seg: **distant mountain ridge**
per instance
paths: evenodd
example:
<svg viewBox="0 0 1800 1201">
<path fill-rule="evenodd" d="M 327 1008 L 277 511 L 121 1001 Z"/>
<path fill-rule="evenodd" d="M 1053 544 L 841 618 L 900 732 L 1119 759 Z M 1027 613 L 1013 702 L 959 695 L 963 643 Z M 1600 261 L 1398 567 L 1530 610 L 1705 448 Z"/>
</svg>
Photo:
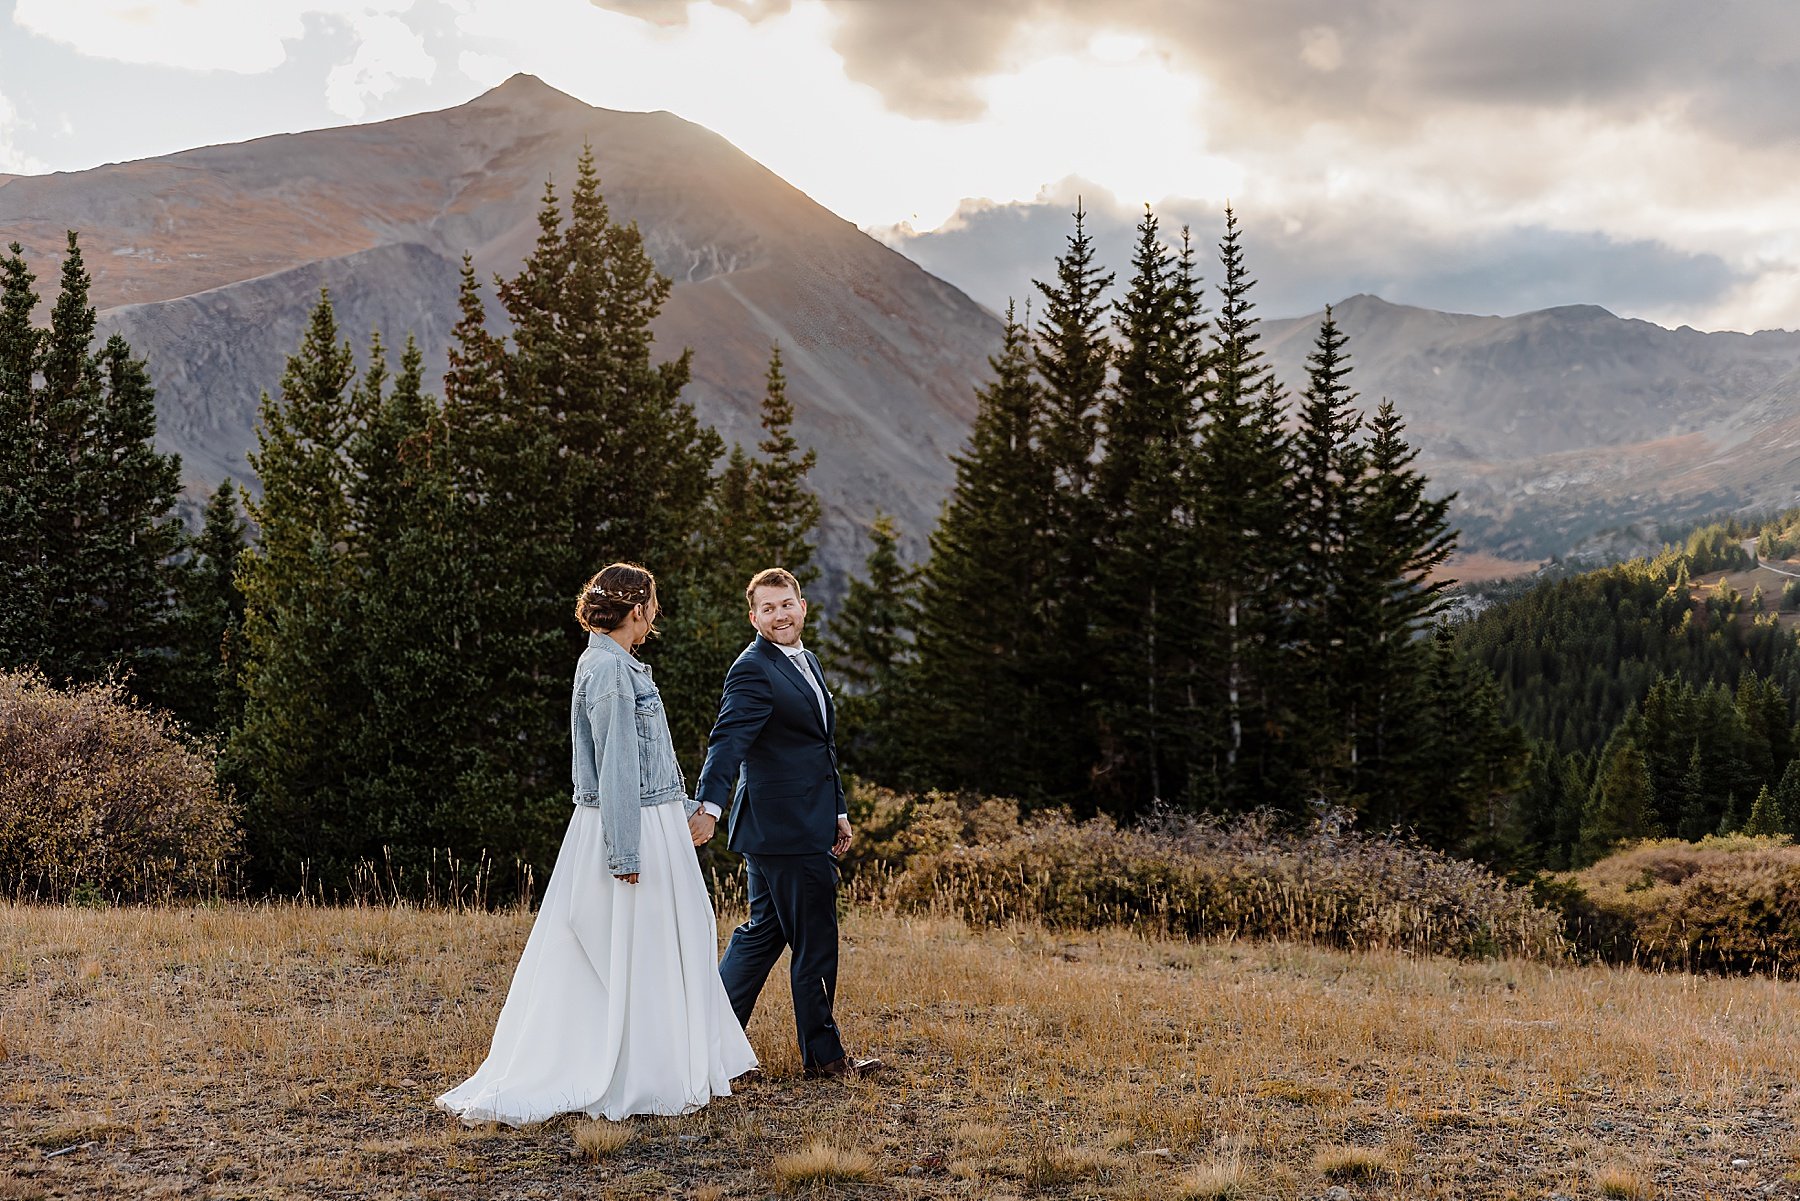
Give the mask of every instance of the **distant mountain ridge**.
<svg viewBox="0 0 1800 1201">
<path fill-rule="evenodd" d="M 878 508 L 896 514 L 916 550 L 936 517 L 1000 323 L 966 296 L 821 207 L 715 134 L 667 113 L 623 113 L 593 108 L 523 74 L 459 107 L 372 124 L 282 135 L 72 173 L 0 179 L 0 242 L 20 240 L 43 286 L 53 287 L 66 229 L 79 230 L 104 328 L 122 332 L 148 361 L 159 392 L 159 442 L 181 454 L 190 483 L 246 476 L 259 392 L 274 389 L 320 287 L 330 287 L 344 333 L 361 351 L 373 326 L 392 347 L 416 333 L 435 383 L 455 318 L 457 268 L 466 250 L 484 279 L 512 273 L 531 247 L 546 178 L 565 196 L 582 145 L 592 144 L 614 220 L 639 222 L 649 253 L 675 286 L 655 332 L 666 356 L 692 346 L 695 374 L 686 395 L 728 441 L 755 442 L 763 375 L 772 343 L 781 343 L 799 439 L 820 452 L 813 480 L 827 506 L 821 553 L 838 573 L 862 560 L 864 526 Z"/>
<path fill-rule="evenodd" d="M 1587 305 L 1558 307 L 1506 318 L 1443 313 L 1356 295 L 1333 307 L 1334 317 L 1350 338 L 1351 383 L 1370 409 L 1386 396 L 1406 418 L 1423 467 L 1438 489 L 1460 493 L 1455 515 L 1470 546 L 1525 558 L 1561 554 L 1598 530 L 1650 518 L 1676 522 L 1727 510 L 1786 507 L 1800 501 L 1800 335 L 1779 329 L 1749 334 L 1668 329 Z M 1263 322 L 1264 345 L 1280 380 L 1295 394 L 1305 386 L 1305 362 L 1323 315 Z"/>
<path fill-rule="evenodd" d="M 22 241 L 43 288 L 52 288 L 67 228 L 80 230 L 104 329 L 121 331 L 147 360 L 159 391 L 159 442 L 182 455 L 190 483 L 246 477 L 258 394 L 274 387 L 321 287 L 330 287 L 345 334 L 361 350 L 377 326 L 391 346 L 416 333 L 435 383 L 454 321 L 457 269 L 466 250 L 484 278 L 512 272 L 531 247 L 545 179 L 564 193 L 583 143 L 593 145 L 614 219 L 638 221 L 652 258 L 675 285 L 656 332 L 665 354 L 694 348 L 694 377 L 686 395 L 727 440 L 753 444 L 768 348 L 781 342 L 801 441 L 820 451 L 813 481 L 826 505 L 821 554 L 836 581 L 862 561 L 864 525 L 878 508 L 896 514 L 916 555 L 954 478 L 949 455 L 961 448 L 1001 333 L 999 319 L 958 290 L 857 230 L 711 132 L 669 114 L 599 110 L 522 75 L 466 104 L 379 123 L 276 136 L 73 173 L 0 177 L 0 242 Z M 1359 294 L 1333 307 L 1350 340 L 1354 385 L 1369 407 L 1385 396 L 1397 403 L 1436 487 L 1460 493 L 1455 514 L 1465 547 L 1520 559 L 1563 554 L 1601 529 L 1800 502 L 1800 332 L 1705 333 L 1620 318 L 1596 306 L 1565 306 L 1508 318 L 1434 312 Z M 1291 396 L 1300 393 L 1320 314 L 1262 322 L 1263 347 Z"/>
</svg>

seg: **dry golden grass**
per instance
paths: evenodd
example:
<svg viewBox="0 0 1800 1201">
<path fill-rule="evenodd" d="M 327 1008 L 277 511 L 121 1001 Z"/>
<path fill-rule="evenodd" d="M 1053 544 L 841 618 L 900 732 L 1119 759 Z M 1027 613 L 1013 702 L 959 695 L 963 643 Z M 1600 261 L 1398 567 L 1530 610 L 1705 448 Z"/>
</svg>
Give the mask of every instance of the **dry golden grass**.
<svg viewBox="0 0 1800 1201">
<path fill-rule="evenodd" d="M 597 1160 L 617 1153 L 631 1143 L 634 1133 L 629 1123 L 615 1123 L 602 1118 L 577 1124 L 572 1128 L 572 1136 L 577 1150 L 589 1159 Z"/>
<path fill-rule="evenodd" d="M 1246 1194 L 1247 1178 L 1243 1167 L 1236 1159 L 1193 1166 L 1174 1181 L 1169 1195 L 1177 1201 L 1232 1201 Z"/>
<path fill-rule="evenodd" d="M 1322 1175 L 1335 1180 L 1376 1179 L 1393 1174 L 1392 1158 L 1385 1148 L 1342 1145 L 1332 1145 L 1316 1149 L 1311 1162 L 1315 1170 Z"/>
<path fill-rule="evenodd" d="M 467 1128 L 432 1108 L 431 1099 L 479 1064 L 531 919 L 525 914 L 233 906 L 180 909 L 0 908 L 0 1198 L 420 1199 L 430 1201 L 589 1198 L 751 1199 L 777 1188 L 776 1162 L 826 1137 L 839 1167 L 865 1156 L 867 1179 L 793 1187 L 839 1198 L 1104 1198 L 1110 1201 L 1198 1196 L 1214 1176 L 1243 1199 L 1314 1199 L 1334 1182 L 1312 1158 L 1321 1146 L 1381 1147 L 1381 1175 L 1345 1182 L 1355 1194 L 1428 1198 L 1596 1196 L 1597 1165 L 1630 1164 L 1651 1197 L 1745 1196 L 1769 1183 L 1792 1196 L 1795 1080 L 1800 1079 L 1800 1010 L 1794 984 L 1503 961 L 1475 963 L 1295 946 L 1164 942 L 1107 932 L 1070 937 L 1020 925 L 976 932 L 955 921 L 855 911 L 846 918 L 839 1018 L 854 1050 L 882 1053 L 894 1071 L 851 1086 L 802 1078 L 779 970 L 750 1029 L 766 1078 L 686 1119 L 634 1119 L 630 1144 L 590 1160 L 577 1143 L 587 1119 L 563 1119 L 530 1129 Z"/>
<path fill-rule="evenodd" d="M 1620 1199 L 1620 1201 L 1640 1201 L 1653 1195 L 1653 1189 L 1643 1173 L 1635 1168 L 1617 1165 L 1609 1165 L 1597 1169 L 1594 1173 L 1594 1186 L 1603 1197 Z"/>
<path fill-rule="evenodd" d="M 784 1192 L 810 1185 L 869 1181 L 877 1178 L 877 1159 L 866 1150 L 840 1145 L 825 1139 L 815 1139 L 799 1149 L 777 1156 L 770 1167 L 770 1175 Z"/>
</svg>

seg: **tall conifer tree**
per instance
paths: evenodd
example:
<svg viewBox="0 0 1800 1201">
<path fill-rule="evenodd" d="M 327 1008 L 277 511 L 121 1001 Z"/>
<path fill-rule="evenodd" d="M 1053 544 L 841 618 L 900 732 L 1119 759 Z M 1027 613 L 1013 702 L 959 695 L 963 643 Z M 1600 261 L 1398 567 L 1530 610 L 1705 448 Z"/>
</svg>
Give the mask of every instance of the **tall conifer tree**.
<svg viewBox="0 0 1800 1201">
<path fill-rule="evenodd" d="M 989 361 L 995 376 L 978 394 L 978 408 L 965 451 L 953 457 L 957 478 L 930 543 L 930 556 L 921 573 L 917 660 L 904 694 L 914 708 L 903 720 L 932 731 L 934 771 L 930 782 L 978 789 L 1034 801 L 1062 795 L 1068 784 L 1050 753 L 1066 725 L 1061 717 L 1080 700 L 1070 683 L 1057 675 L 1044 640 L 1051 626 L 1029 601 L 1046 596 L 1048 578 L 1043 501 L 1053 468 L 1037 450 L 1044 398 L 1032 374 L 1029 335 L 1009 305 L 1001 351 Z"/>
<path fill-rule="evenodd" d="M 124 338 L 114 333 L 102 347 L 96 365 L 101 379 L 78 464 L 81 502 L 78 577 L 81 587 L 82 628 L 73 631 L 75 656 L 90 676 L 117 667 L 136 677 L 148 698 L 166 705 L 171 699 L 159 678 L 173 634 L 171 558 L 184 538 L 173 511 L 180 487 L 180 458 L 155 451 L 155 393 L 144 362 L 134 357 Z"/>
<path fill-rule="evenodd" d="M 1033 280 L 1043 306 L 1029 354 L 1042 388 L 1042 416 L 1038 435 L 1044 471 L 1034 474 L 1041 487 L 1044 574 L 1042 592 L 1022 607 L 1045 629 L 1046 678 L 1056 680 L 1065 693 L 1062 705 L 1051 715 L 1038 762 L 1044 789 L 1058 799 L 1088 803 L 1092 765 L 1097 754 L 1096 691 L 1099 671 L 1089 638 L 1101 510 L 1091 480 L 1098 444 L 1098 420 L 1111 354 L 1106 327 L 1109 305 L 1104 296 L 1116 277 L 1099 265 L 1083 207 L 1078 200 L 1073 227 L 1050 281 Z"/>
<path fill-rule="evenodd" d="M 1289 598 L 1289 643 L 1294 661 L 1290 676 L 1305 694 L 1297 697 L 1313 786 L 1338 797 L 1354 785 L 1354 722 L 1364 681 L 1352 653 L 1358 636 L 1347 601 L 1359 582 L 1350 578 L 1355 494 L 1362 486 L 1367 454 L 1355 438 L 1362 422 L 1355 408 L 1356 394 L 1347 383 L 1350 367 L 1345 338 L 1328 306 L 1308 366 L 1308 384 L 1299 405 L 1298 426 L 1292 445 L 1292 557 L 1286 581 Z"/>
<path fill-rule="evenodd" d="M 249 458 L 263 485 L 262 498 L 248 504 L 261 536 L 240 559 L 238 582 L 246 602 L 242 667 L 245 712 L 227 747 L 224 769 L 244 799 L 248 849 L 269 883 L 284 889 L 296 887 L 307 873 L 344 871 L 358 846 L 358 819 L 351 809 L 341 742 L 365 706 L 344 664 L 352 662 L 356 641 L 351 608 L 358 594 L 345 444 L 353 429 L 349 389 L 354 369 L 350 344 L 341 342 L 330 296 L 322 292 L 297 352 L 288 359 L 277 400 L 265 393 L 259 406 L 258 447 Z"/>
<path fill-rule="evenodd" d="M 1272 668 L 1278 612 L 1269 588 L 1277 565 L 1284 561 L 1285 453 L 1279 422 L 1280 402 L 1262 352 L 1251 293 L 1255 285 L 1245 262 L 1236 214 L 1227 207 L 1225 232 L 1219 245 L 1221 271 L 1219 308 L 1213 323 L 1212 379 L 1205 396 L 1194 468 L 1194 505 L 1199 532 L 1195 547 L 1205 570 L 1201 645 L 1209 649 L 1197 692 L 1197 712 L 1213 715 L 1203 740 L 1209 746 L 1205 792 L 1212 798 L 1259 804 L 1276 798 L 1258 795 L 1263 740 L 1268 726 L 1261 708 L 1272 692 L 1258 674 Z"/>
<path fill-rule="evenodd" d="M 1102 455 L 1094 471 L 1100 504 L 1098 565 L 1094 587 L 1094 644 L 1103 672 L 1099 694 L 1102 755 L 1095 782 L 1113 809 L 1132 813 L 1154 802 L 1179 800 L 1186 791 L 1189 762 L 1186 653 L 1195 614 L 1190 603 L 1198 585 L 1193 558 L 1190 469 L 1194 439 L 1196 346 L 1203 336 L 1190 245 L 1178 261 L 1162 242 L 1158 220 L 1147 208 L 1138 230 L 1128 294 L 1114 307 L 1115 370 L 1102 407 Z"/>
<path fill-rule="evenodd" d="M 42 470 L 42 426 L 36 382 L 42 336 L 31 317 L 38 300 L 21 245 L 11 243 L 8 256 L 0 259 L 0 477 L 9 482 L 0 491 L 0 576 L 7 584 L 0 598 L 0 666 L 15 667 L 39 662 L 48 634 L 41 598 L 47 583 L 42 553 L 42 513 L 38 497 Z"/>
<path fill-rule="evenodd" d="M 905 706 L 900 694 L 911 659 L 913 632 L 917 624 L 917 572 L 900 557 L 898 529 L 891 516 L 878 513 L 869 530 L 869 551 L 862 574 L 850 580 L 844 601 L 827 625 L 820 653 L 828 676 L 834 681 L 838 720 L 838 743 L 844 764 L 851 770 L 878 780 L 896 780 L 903 774 L 908 755 L 918 749 L 908 745 L 912 732 L 900 716 Z"/>
<path fill-rule="evenodd" d="M 771 349 L 759 419 L 764 434 L 758 445 L 760 455 L 753 468 L 751 486 L 764 528 L 760 536 L 766 545 L 756 548 L 767 566 L 782 566 L 794 574 L 804 588 L 817 578 L 813 538 L 822 514 L 822 503 L 804 482 L 817 462 L 817 451 L 808 447 L 803 453 L 791 430 L 795 413 L 787 394 L 780 349 L 778 344 Z"/>
<path fill-rule="evenodd" d="M 214 490 L 203 511 L 202 529 L 186 546 L 186 556 L 177 570 L 175 586 L 177 599 L 173 660 L 165 693 L 170 707 L 189 728 L 206 734 L 221 733 L 235 725 L 241 714 L 241 697 L 235 674 L 241 649 L 244 602 L 236 580 L 238 562 L 247 544 L 247 530 L 241 516 L 238 488 L 228 477 Z"/>
<path fill-rule="evenodd" d="M 1418 452 L 1404 438 L 1404 422 L 1385 399 L 1369 422 L 1365 481 L 1351 499 L 1354 506 L 1347 533 L 1345 615 L 1352 636 L 1346 668 L 1359 682 L 1352 743 L 1358 791 L 1379 798 L 1399 795 L 1396 777 L 1406 774 L 1405 759 L 1417 702 L 1409 681 L 1418 674 L 1416 635 L 1442 610 L 1448 580 L 1433 576 L 1454 551 L 1456 534 L 1448 525 L 1449 497 L 1433 499 L 1427 495 L 1428 479 L 1413 467 Z"/>
</svg>

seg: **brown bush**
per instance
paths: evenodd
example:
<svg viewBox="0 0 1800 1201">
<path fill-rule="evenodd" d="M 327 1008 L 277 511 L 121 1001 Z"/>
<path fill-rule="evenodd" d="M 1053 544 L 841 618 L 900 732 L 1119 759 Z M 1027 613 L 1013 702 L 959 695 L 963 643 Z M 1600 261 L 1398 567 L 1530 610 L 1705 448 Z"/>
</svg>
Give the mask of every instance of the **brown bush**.
<svg viewBox="0 0 1800 1201">
<path fill-rule="evenodd" d="M 1800 968 L 1800 851 L 1784 836 L 1765 838 L 1734 836 L 1689 843 L 1678 840 L 1649 841 L 1630 846 L 1585 869 L 1557 878 L 1571 939 L 1582 948 L 1605 959 L 1650 967 L 1697 971 L 1791 973 Z"/>
<path fill-rule="evenodd" d="M 1557 916 L 1483 868 L 1401 839 L 1358 834 L 1341 813 L 1331 813 L 1306 831 L 1286 831 L 1265 815 L 1220 819 L 1165 815 L 1141 826 L 1122 828 L 1103 818 L 1078 823 L 1061 813 L 1040 814 L 1021 823 L 1014 803 L 948 793 L 914 797 L 874 789 L 859 797 L 866 834 L 861 880 L 864 891 L 909 908 L 943 907 L 981 925 L 1022 919 L 1073 929 L 1120 925 L 1156 933 L 1215 938 L 1289 939 L 1349 948 L 1378 947 L 1470 957 L 1514 954 L 1556 959 L 1563 951 Z"/>
<path fill-rule="evenodd" d="M 181 735 L 168 717 L 133 705 L 116 682 L 59 691 L 32 673 L 0 673 L 0 891 L 17 899 L 146 901 L 218 891 L 239 845 L 234 806 L 217 788 L 211 755 Z"/>
</svg>

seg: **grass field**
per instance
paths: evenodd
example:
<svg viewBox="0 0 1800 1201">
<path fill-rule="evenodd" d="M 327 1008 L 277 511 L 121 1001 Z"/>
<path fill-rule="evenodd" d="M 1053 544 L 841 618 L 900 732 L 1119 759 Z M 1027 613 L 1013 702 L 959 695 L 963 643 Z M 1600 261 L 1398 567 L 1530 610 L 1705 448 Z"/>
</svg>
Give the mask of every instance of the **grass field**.
<svg viewBox="0 0 1800 1201">
<path fill-rule="evenodd" d="M 233 906 L 118 910 L 0 907 L 0 1198 L 761 1198 L 774 1194 L 880 1198 L 1318 1198 L 1336 1185 L 1361 1198 L 1794 1197 L 1800 1014 L 1794 985 L 1765 979 L 1710 979 L 1510 962 L 1468 963 L 1289 946 L 1151 942 L 1121 934 L 1065 936 L 1033 928 L 973 932 L 955 921 L 860 912 L 846 919 L 839 1019 L 851 1041 L 898 1064 L 892 1075 L 849 1085 L 800 1078 L 783 986 L 773 988 L 750 1031 L 769 1075 L 692 1117 L 611 1125 L 565 1119 L 527 1130 L 464 1127 L 432 1109 L 430 1098 L 478 1064 L 531 918 L 517 913 Z"/>
</svg>

